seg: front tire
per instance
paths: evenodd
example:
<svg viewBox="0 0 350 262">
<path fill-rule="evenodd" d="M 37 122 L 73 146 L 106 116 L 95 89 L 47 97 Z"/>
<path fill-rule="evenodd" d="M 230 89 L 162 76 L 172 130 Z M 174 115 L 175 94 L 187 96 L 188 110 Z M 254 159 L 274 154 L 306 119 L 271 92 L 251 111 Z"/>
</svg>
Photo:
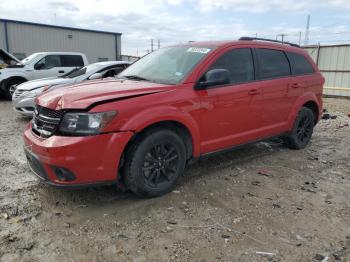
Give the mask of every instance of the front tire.
<svg viewBox="0 0 350 262">
<path fill-rule="evenodd" d="M 186 149 L 183 141 L 175 132 L 164 129 L 155 129 L 144 134 L 134 142 L 126 156 L 126 159 L 124 173 L 124 178 L 127 188 L 137 195 L 143 197 L 157 197 L 165 194 L 171 191 L 175 187 L 176 182 L 183 173 L 186 163 Z"/>
<path fill-rule="evenodd" d="M 5 99 L 10 101 L 12 100 L 12 96 L 15 91 L 17 86 L 25 81 L 21 79 L 11 79 L 5 83 L 3 94 L 5 98 Z"/>
<path fill-rule="evenodd" d="M 315 123 L 315 118 L 314 114 L 312 110 L 306 107 L 303 107 L 299 112 L 294 124 L 293 128 L 289 135 L 286 138 L 286 144 L 289 148 L 294 149 L 301 149 L 305 148 L 311 139 L 312 136 Z"/>
</svg>

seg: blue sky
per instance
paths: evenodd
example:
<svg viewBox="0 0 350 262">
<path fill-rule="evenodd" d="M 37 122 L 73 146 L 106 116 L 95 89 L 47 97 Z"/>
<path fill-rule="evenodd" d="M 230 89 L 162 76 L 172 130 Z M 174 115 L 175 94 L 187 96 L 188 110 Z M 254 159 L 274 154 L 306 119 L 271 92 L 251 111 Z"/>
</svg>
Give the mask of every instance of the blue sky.
<svg viewBox="0 0 350 262">
<path fill-rule="evenodd" d="M 284 33 L 286 41 L 299 42 L 299 31 L 304 36 L 307 14 L 311 15 L 310 43 L 333 44 L 350 42 L 350 5 L 348 0 L 286 0 L 282 1 L 276 0 L 265 1 L 259 0 L 124 0 L 50 0 L 46 1 L 32 0 L 13 0 L 2 2 L 0 8 L 0 17 L 5 18 L 102 30 L 114 31 L 123 33 L 122 42 L 123 54 L 142 55 L 150 48 L 150 38 L 161 39 L 161 46 L 190 41 L 235 39 L 243 35 L 253 36 L 256 32 L 261 37 L 275 38 L 279 34 Z"/>
</svg>

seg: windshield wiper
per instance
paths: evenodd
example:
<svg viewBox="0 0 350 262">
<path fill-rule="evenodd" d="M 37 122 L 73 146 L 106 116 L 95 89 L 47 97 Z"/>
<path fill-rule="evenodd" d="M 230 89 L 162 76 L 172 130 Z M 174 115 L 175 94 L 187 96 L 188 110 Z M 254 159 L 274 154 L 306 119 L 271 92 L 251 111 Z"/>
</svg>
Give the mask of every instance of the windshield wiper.
<svg viewBox="0 0 350 262">
<path fill-rule="evenodd" d="M 121 76 L 127 79 L 135 80 L 144 81 L 151 81 L 151 80 L 135 75 L 128 75 L 124 76 Z"/>
</svg>

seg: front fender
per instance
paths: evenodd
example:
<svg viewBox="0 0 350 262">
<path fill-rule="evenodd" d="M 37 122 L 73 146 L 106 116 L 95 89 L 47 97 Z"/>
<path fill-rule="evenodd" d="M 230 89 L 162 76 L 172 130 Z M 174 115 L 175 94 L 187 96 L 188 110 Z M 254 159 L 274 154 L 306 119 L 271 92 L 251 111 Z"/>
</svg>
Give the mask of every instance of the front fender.
<svg viewBox="0 0 350 262">
<path fill-rule="evenodd" d="M 296 102 L 295 102 L 291 111 L 288 118 L 288 130 L 292 130 L 296 118 L 298 113 L 303 106 L 305 104 L 308 102 L 315 102 L 317 105 L 319 114 L 321 114 L 322 110 L 322 105 L 320 101 L 318 100 L 316 95 L 314 94 L 316 93 L 308 92 L 298 98 Z"/>
<path fill-rule="evenodd" d="M 16 78 L 21 78 L 28 82 L 29 78 L 29 75 L 24 72 L 22 72 L 18 70 L 11 70 L 3 69 L 2 71 L 1 69 L 0 82 L 0 88 L 3 92 L 5 89 L 6 83 L 10 80 Z"/>
<path fill-rule="evenodd" d="M 198 125 L 192 115 L 187 112 L 182 111 L 175 107 L 169 106 L 161 106 L 143 110 L 136 114 L 117 117 L 115 124 L 111 124 L 106 131 L 133 131 L 137 133 L 154 124 L 161 122 L 168 121 L 172 121 L 177 122 L 181 124 L 187 128 L 192 138 L 193 146 L 193 153 L 195 157 L 199 156 L 200 152 L 200 134 Z"/>
<path fill-rule="evenodd" d="M 27 80 L 31 80 L 29 75 L 25 70 L 25 68 L 6 68 L 1 70 L 1 80 L 6 80 L 10 78 L 17 77 L 23 78 Z"/>
</svg>

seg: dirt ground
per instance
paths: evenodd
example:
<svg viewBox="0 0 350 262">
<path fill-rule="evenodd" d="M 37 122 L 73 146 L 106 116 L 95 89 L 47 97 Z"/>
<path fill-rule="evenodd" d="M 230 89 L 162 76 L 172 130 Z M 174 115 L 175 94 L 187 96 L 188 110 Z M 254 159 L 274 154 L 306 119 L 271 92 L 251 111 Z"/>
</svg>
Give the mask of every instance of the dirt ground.
<svg viewBox="0 0 350 262">
<path fill-rule="evenodd" d="M 29 171 L 22 148 L 21 133 L 27 121 L 13 113 L 10 102 L 0 101 L 0 261 L 292 261 L 350 261 L 350 127 L 343 124 L 350 124 L 350 100 L 329 98 L 325 102 L 325 107 L 336 119 L 322 120 L 316 128 L 311 144 L 304 150 L 296 151 L 285 148 L 278 140 L 260 143 L 198 162 L 187 168 L 184 179 L 171 194 L 155 199 L 140 199 L 129 193 L 117 192 L 113 186 L 79 190 L 66 190 L 53 188 L 40 183 Z"/>
</svg>

